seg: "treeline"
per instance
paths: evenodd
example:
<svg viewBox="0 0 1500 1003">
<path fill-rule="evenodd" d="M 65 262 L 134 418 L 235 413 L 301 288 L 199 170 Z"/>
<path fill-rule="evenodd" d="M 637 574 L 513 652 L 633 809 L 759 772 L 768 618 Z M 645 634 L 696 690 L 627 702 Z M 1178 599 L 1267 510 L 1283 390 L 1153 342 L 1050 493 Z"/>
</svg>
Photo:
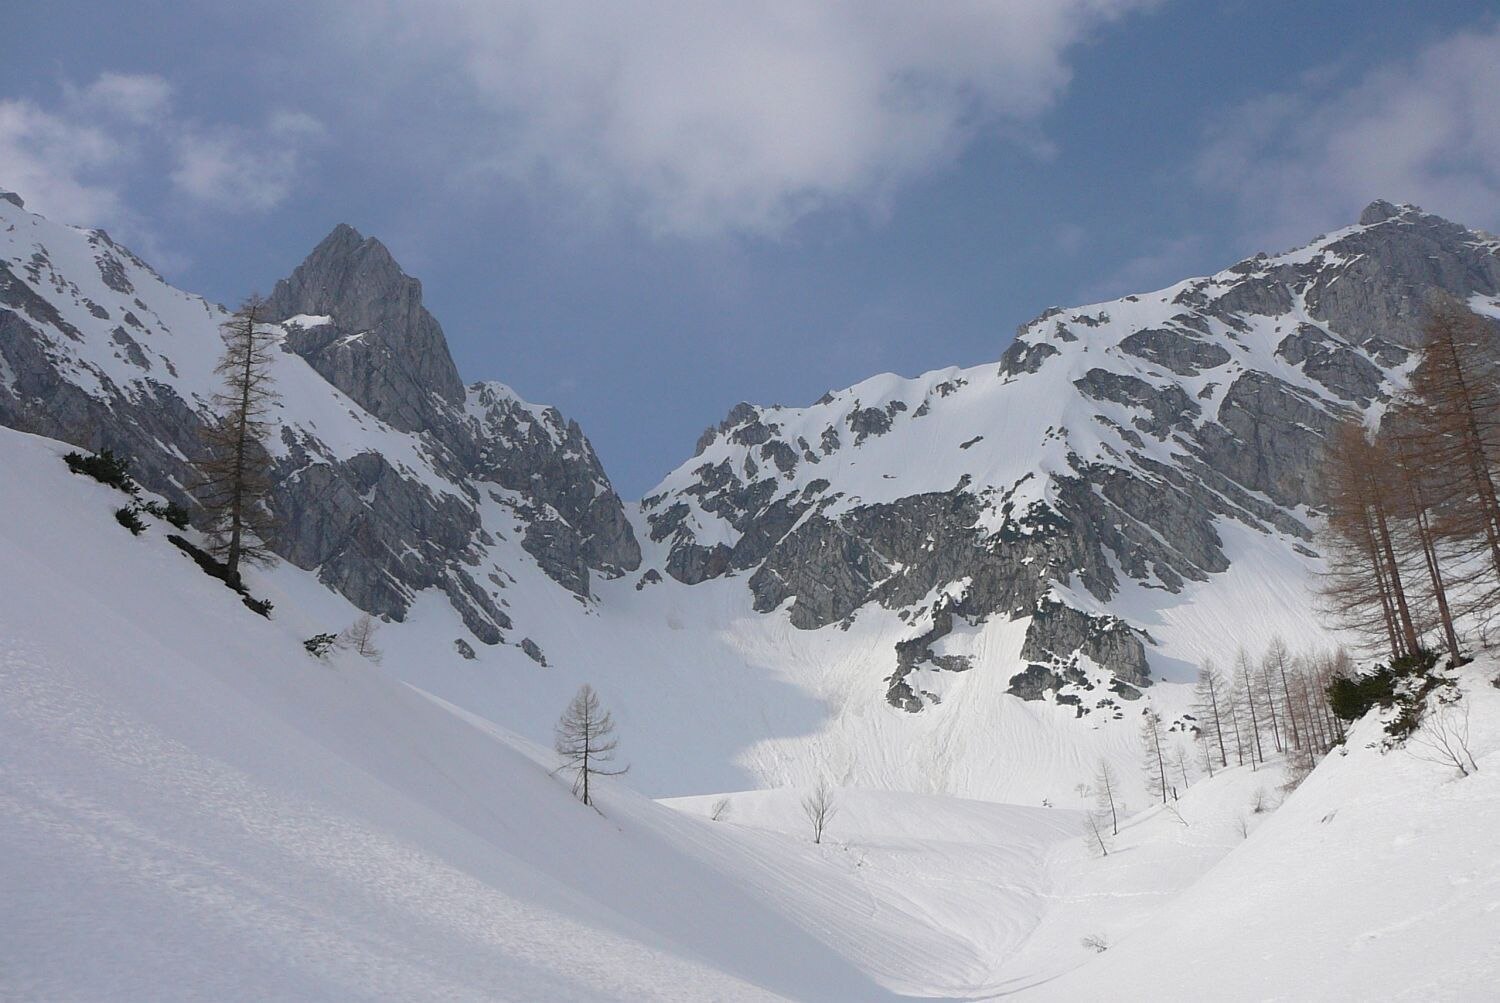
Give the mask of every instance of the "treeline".
<svg viewBox="0 0 1500 1003">
<path fill-rule="evenodd" d="M 1492 324 L 1453 300 L 1441 300 L 1429 307 L 1418 357 L 1406 390 L 1394 399 L 1375 432 L 1353 419 L 1337 429 L 1329 444 L 1324 472 L 1324 493 L 1328 519 L 1323 547 L 1329 565 L 1322 589 L 1323 608 L 1333 625 L 1363 638 L 1371 655 L 1388 655 L 1393 664 L 1419 658 L 1428 650 L 1446 652 L 1449 663 L 1462 662 L 1464 626 L 1482 624 L 1500 600 L 1500 502 L 1495 472 L 1500 456 L 1500 367 Z"/>
<path fill-rule="evenodd" d="M 1329 688 L 1334 680 L 1352 675 L 1353 661 L 1344 649 L 1312 654 L 1293 654 L 1282 639 L 1275 637 L 1258 661 L 1241 648 L 1227 674 L 1206 660 L 1199 672 L 1194 704 L 1201 767 L 1209 776 L 1231 764 L 1256 768 L 1271 755 L 1286 754 L 1290 783 L 1295 784 L 1323 754 L 1344 740 L 1344 727 L 1329 702 Z M 1152 792 L 1166 799 L 1156 778 L 1152 778 Z"/>
</svg>

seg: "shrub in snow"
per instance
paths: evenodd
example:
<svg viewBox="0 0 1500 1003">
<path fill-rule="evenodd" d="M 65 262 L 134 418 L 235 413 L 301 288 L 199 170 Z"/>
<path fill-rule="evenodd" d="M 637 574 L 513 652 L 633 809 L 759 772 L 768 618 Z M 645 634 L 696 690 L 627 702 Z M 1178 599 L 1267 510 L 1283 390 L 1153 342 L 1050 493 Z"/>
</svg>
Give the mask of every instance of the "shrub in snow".
<svg viewBox="0 0 1500 1003">
<path fill-rule="evenodd" d="M 249 595 L 243 595 L 242 600 L 246 607 L 269 620 L 270 614 L 274 607 L 272 601 L 268 600 L 259 600 Z"/>
<path fill-rule="evenodd" d="M 129 460 L 123 457 L 117 457 L 111 449 L 103 449 L 98 454 L 85 455 L 75 451 L 64 455 L 64 461 L 72 472 L 89 476 L 101 482 L 133 496 L 139 493 L 139 489 L 129 474 Z"/>
<path fill-rule="evenodd" d="M 1454 768 L 1462 778 L 1478 771 L 1478 767 L 1469 746 L 1469 714 L 1467 704 L 1439 699 L 1436 708 L 1427 716 L 1409 742 L 1409 754 L 1415 758 Z"/>
<path fill-rule="evenodd" d="M 145 531 L 146 525 L 141 519 L 137 510 L 132 506 L 126 506 L 116 510 L 114 514 L 117 521 L 134 535 L 139 535 Z"/>
<path fill-rule="evenodd" d="M 1390 667 L 1378 666 L 1369 674 L 1359 677 L 1335 677 L 1328 686 L 1329 703 L 1335 714 L 1347 721 L 1357 720 L 1376 707 L 1396 709 L 1397 713 L 1384 728 L 1395 744 L 1401 742 L 1414 732 L 1420 723 L 1427 696 L 1440 686 L 1453 685 L 1451 680 L 1432 674 L 1438 658 L 1435 652 L 1420 651 L 1392 660 Z"/>
<path fill-rule="evenodd" d="M 150 514 L 167 522 L 180 530 L 184 530 L 188 527 L 190 515 L 187 509 L 173 502 L 161 502 L 152 500 L 145 502 L 141 507 Z"/>
<path fill-rule="evenodd" d="M 1098 953 L 1102 953 L 1108 949 L 1109 945 L 1107 940 L 1102 934 L 1090 934 L 1081 939 L 1082 946 Z"/>
<path fill-rule="evenodd" d="M 327 655 L 338 643 L 337 635 L 330 633 L 319 633 L 303 642 L 305 648 L 311 655 L 321 658 Z"/>
<path fill-rule="evenodd" d="M 725 819 L 730 815 L 731 803 L 728 798 L 720 798 L 712 807 L 710 814 L 711 821 L 721 821 Z"/>
</svg>

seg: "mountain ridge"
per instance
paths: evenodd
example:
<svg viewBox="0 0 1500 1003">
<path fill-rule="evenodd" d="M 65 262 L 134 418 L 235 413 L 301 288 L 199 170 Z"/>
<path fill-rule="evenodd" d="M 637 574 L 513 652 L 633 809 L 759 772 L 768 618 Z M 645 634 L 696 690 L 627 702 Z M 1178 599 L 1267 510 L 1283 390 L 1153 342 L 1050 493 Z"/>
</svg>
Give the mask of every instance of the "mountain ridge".
<svg viewBox="0 0 1500 1003">
<path fill-rule="evenodd" d="M 403 353 L 420 286 L 354 228 L 335 228 L 299 288 L 273 294 L 283 347 L 274 364 L 284 398 L 272 444 L 286 573 L 307 573 L 360 608 L 414 628 L 396 633 L 412 683 L 542 742 L 568 686 L 590 679 L 664 747 L 638 750 L 632 776 L 647 790 L 686 794 L 749 784 L 803 784 L 825 775 L 856 785 L 1026 800 L 1062 796 L 1101 755 L 1127 761 L 1134 738 L 1126 712 L 1146 698 L 1170 719 L 1187 709 L 1184 681 L 1228 643 L 1259 651 L 1276 632 L 1303 647 L 1332 643 L 1308 612 L 1307 581 L 1317 566 L 1312 470 L 1323 431 L 1343 414 L 1376 414 L 1407 363 L 1425 295 L 1441 289 L 1490 311 L 1500 290 L 1500 243 L 1414 208 L 1391 207 L 1301 248 L 1109 303 L 1044 312 L 995 362 L 907 377 L 876 376 L 802 408 L 737 406 L 639 506 L 622 503 L 578 424 L 493 382 L 470 384 L 457 405 L 418 380 L 380 381 L 381 360 Z M 0 422 L 86 447 L 125 451 L 148 488 L 182 500 L 194 441 L 214 389 L 221 308 L 174 289 L 103 235 L 54 225 L 5 202 L 0 218 Z M 358 270 L 361 253 L 379 268 L 370 282 L 334 281 Z M 392 286 L 404 297 L 393 321 L 376 300 Z M 420 431 L 405 431 L 375 413 L 428 421 Z M 670 753 L 680 747 L 703 753 L 690 771 Z"/>
<path fill-rule="evenodd" d="M 913 612 L 913 634 L 896 648 L 888 695 L 894 705 L 918 711 L 939 694 L 907 682 L 918 666 L 962 671 L 964 656 L 931 651 L 932 642 L 950 633 L 954 613 L 973 623 L 995 615 L 1032 618 L 1014 692 L 1032 698 L 1047 688 L 1075 700 L 1094 687 L 1089 661 L 1133 689 L 1149 682 L 1149 634 L 1106 610 L 1124 577 L 1173 594 L 1229 568 L 1218 524 L 1227 518 L 1285 539 L 1285 546 L 1311 559 L 1317 455 L 1333 422 L 1354 414 L 1377 413 L 1411 356 L 1427 296 L 1440 293 L 1491 304 L 1500 290 L 1500 242 L 1410 206 L 1376 202 L 1353 225 L 1276 256 L 1262 255 L 1158 291 L 1069 309 L 1051 308 L 1023 326 L 998 363 L 931 371 L 915 378 L 878 375 L 803 408 L 738 406 L 699 439 L 697 453 L 642 500 L 657 563 L 686 584 L 745 571 L 759 611 L 788 607 L 792 625 L 810 630 L 849 619 L 871 603 Z"/>
</svg>

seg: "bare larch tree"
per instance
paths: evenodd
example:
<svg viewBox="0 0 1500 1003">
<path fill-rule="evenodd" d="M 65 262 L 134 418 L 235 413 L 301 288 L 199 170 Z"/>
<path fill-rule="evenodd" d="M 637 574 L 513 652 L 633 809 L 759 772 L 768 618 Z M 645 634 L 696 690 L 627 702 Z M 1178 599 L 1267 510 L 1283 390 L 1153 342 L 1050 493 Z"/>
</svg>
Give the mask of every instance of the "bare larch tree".
<svg viewBox="0 0 1500 1003">
<path fill-rule="evenodd" d="M 1495 572 L 1500 575 L 1500 504 L 1493 472 L 1500 461 L 1500 363 L 1494 332 L 1484 320 L 1456 301 L 1442 298 L 1429 306 L 1419 361 L 1411 376 L 1411 399 L 1416 416 L 1426 432 L 1421 457 L 1432 479 L 1431 490 L 1446 503 L 1436 529 L 1445 538 L 1471 541 L 1471 548 L 1486 553 Z"/>
<path fill-rule="evenodd" d="M 1393 526 L 1398 487 L 1389 476 L 1390 459 L 1383 445 L 1375 442 L 1363 426 L 1351 420 L 1334 431 L 1325 454 L 1324 487 L 1328 517 L 1323 548 L 1328 567 L 1321 589 L 1325 613 L 1334 624 L 1363 636 L 1372 651 L 1383 638 L 1394 658 L 1420 650 L 1419 633 L 1408 588 L 1416 573 L 1409 558 L 1399 552 Z M 1295 721 L 1289 721 L 1293 748 L 1297 748 L 1300 736 Z"/>
<path fill-rule="evenodd" d="M 1101 758 L 1094 780 L 1093 789 L 1097 808 L 1101 814 L 1108 810 L 1112 835 L 1118 835 L 1118 818 L 1115 794 L 1118 785 L 1114 771 L 1107 760 Z"/>
<path fill-rule="evenodd" d="M 805 797 L 802 802 L 803 811 L 811 826 L 814 844 L 820 844 L 828 824 L 836 814 L 837 810 L 832 791 L 826 779 L 822 779 L 810 794 Z"/>
<path fill-rule="evenodd" d="M 616 776 L 626 772 L 629 768 L 610 769 L 618 744 L 611 715 L 602 705 L 597 694 L 589 684 L 583 684 L 556 725 L 555 749 L 563 760 L 558 772 L 571 772 L 573 776 L 572 791 L 584 804 L 594 806 L 590 780 L 596 776 Z"/>
<path fill-rule="evenodd" d="M 214 371 L 224 379 L 224 387 L 214 398 L 215 415 L 202 431 L 204 453 L 196 464 L 199 479 L 192 492 L 206 514 L 205 526 L 212 553 L 223 561 L 228 582 L 238 586 L 242 563 L 269 563 L 274 557 L 266 547 L 274 526 L 265 502 L 272 488 L 270 456 L 266 447 L 269 409 L 277 398 L 271 374 L 275 333 L 263 324 L 264 303 L 253 295 L 220 327 L 226 351 Z"/>
<path fill-rule="evenodd" d="M 1141 732 L 1144 766 L 1148 783 L 1148 790 L 1154 795 L 1160 795 L 1163 805 L 1168 802 L 1170 787 L 1165 753 L 1162 744 L 1162 720 L 1155 708 L 1147 707 L 1143 714 Z"/>
<path fill-rule="evenodd" d="M 1199 723 L 1199 731 L 1210 745 L 1217 744 L 1221 767 L 1227 767 L 1227 754 L 1224 741 L 1223 716 L 1221 712 L 1223 682 L 1212 662 L 1205 661 L 1199 671 L 1195 695 L 1195 710 Z"/>
<path fill-rule="evenodd" d="M 383 657 L 383 653 L 375 642 L 375 638 L 381 623 L 368 613 L 363 613 L 340 637 L 341 642 L 358 655 L 378 664 Z"/>
</svg>

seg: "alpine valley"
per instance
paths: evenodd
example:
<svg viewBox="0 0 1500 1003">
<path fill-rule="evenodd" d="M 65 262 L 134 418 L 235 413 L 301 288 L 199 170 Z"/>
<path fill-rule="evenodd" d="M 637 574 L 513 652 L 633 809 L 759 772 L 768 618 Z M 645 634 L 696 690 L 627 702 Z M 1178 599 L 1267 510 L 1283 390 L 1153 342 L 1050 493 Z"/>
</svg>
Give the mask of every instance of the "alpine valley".
<svg viewBox="0 0 1500 1003">
<path fill-rule="evenodd" d="M 737 404 L 641 502 L 621 500 L 579 424 L 495 381 L 464 382 L 421 290 L 379 240 L 339 224 L 268 296 L 277 399 L 270 438 L 277 565 L 246 574 L 248 592 L 273 604 L 264 620 L 167 543 L 165 525 L 134 537 L 113 524 L 111 489 L 68 474 L 63 453 L 112 449 L 150 497 L 187 506 L 229 312 L 173 285 L 102 231 L 59 225 L 0 197 L 0 879 L 9 916 L 52 917 L 33 926 L 0 920 L 0 996 L 351 998 L 975 998 L 1025 990 L 1047 998 L 1096 998 L 1150 972 L 1168 997 L 1191 994 L 1214 966 L 1246 966 L 1217 998 L 1479 997 L 1500 978 L 1500 867 L 1491 848 L 1500 812 L 1500 701 L 1488 655 L 1469 668 L 1478 772 L 1460 790 L 1412 759 L 1380 754 L 1370 720 L 1273 814 L 1241 815 L 1281 767 L 1228 770 L 1194 784 L 1171 814 L 1152 808 L 1139 765 L 1142 709 L 1160 710 L 1171 740 L 1191 747 L 1193 684 L 1200 665 L 1263 652 L 1275 636 L 1307 652 L 1337 644 L 1315 615 L 1322 445 L 1343 418 L 1377 422 L 1416 360 L 1425 305 L 1439 292 L 1500 319 L 1500 239 L 1408 206 L 1376 201 L 1346 228 L 1154 292 L 1040 313 L 981 366 L 871 377 L 804 406 Z M 614 717 L 628 770 L 589 813 L 552 774 L 553 724 L 581 682 L 593 685 Z M 1081 790 L 1103 761 L 1114 765 L 1133 819 L 1104 861 L 1084 853 Z M 308 656 L 303 640 L 342 629 L 363 612 L 379 618 L 383 662 Z M 841 797 L 828 842 L 806 841 L 797 799 L 823 781 Z M 1295 941 L 1314 962 L 1273 973 L 1239 961 Z M 1423 859 L 1393 878 L 1376 865 L 1410 842 Z M 1105 932 L 1108 953 L 1079 945 Z"/>
</svg>

